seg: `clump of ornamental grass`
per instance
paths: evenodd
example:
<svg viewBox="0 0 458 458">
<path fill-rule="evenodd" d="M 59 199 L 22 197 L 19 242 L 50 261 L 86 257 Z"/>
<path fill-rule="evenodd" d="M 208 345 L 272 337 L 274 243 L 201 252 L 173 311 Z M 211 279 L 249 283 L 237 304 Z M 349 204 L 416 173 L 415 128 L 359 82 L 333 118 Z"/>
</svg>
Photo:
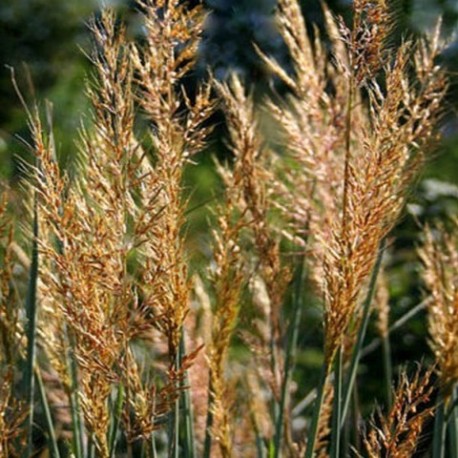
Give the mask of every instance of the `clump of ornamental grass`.
<svg viewBox="0 0 458 458">
<path fill-rule="evenodd" d="M 186 202 L 182 194 L 182 176 L 185 165 L 202 146 L 209 130 L 203 124 L 212 111 L 209 89 L 200 89 L 192 101 L 182 90 L 179 82 L 188 71 L 194 59 L 203 16 L 201 8 L 187 9 L 176 2 L 147 2 L 139 3 L 145 23 L 145 42 L 141 47 L 127 42 L 124 27 L 108 9 L 90 25 L 94 40 L 94 50 L 90 58 L 95 70 L 88 84 L 88 95 L 93 104 L 92 125 L 82 129 L 79 145 L 80 172 L 72 182 L 58 167 L 52 133 L 43 127 L 37 111 L 29 114 L 36 165 L 30 170 L 32 189 L 36 194 L 36 210 L 39 228 L 40 277 L 39 298 L 42 308 L 38 325 L 40 341 L 52 369 L 57 372 L 66 392 L 73 417 L 74 453 L 81 457 L 87 444 L 88 450 L 95 447 L 101 456 L 111 456 L 114 452 L 120 422 L 128 442 L 141 438 L 151 441 L 153 432 L 167 415 L 171 416 L 171 443 L 179 428 L 178 407 L 184 373 L 196 355 L 180 352 L 185 318 L 189 311 L 190 286 L 182 232 Z M 161 373 L 149 375 L 136 359 L 135 350 L 143 336 L 158 329 L 167 345 L 166 362 Z M 151 126 L 148 135 L 152 150 L 148 151 L 136 138 L 134 132 L 134 105 L 137 99 Z M 110 402 L 114 392 L 118 393 L 118 403 Z"/>
<path fill-rule="evenodd" d="M 403 42 L 395 52 L 389 46 L 392 18 L 386 1 L 355 0 L 352 27 L 334 18 L 324 6 L 329 50 L 316 30 L 314 40 L 307 33 L 298 0 L 279 0 L 276 14 L 278 29 L 289 51 L 294 70 L 289 74 L 259 49 L 260 59 L 288 89 L 286 97 L 270 96 L 262 105 L 280 131 L 278 144 L 268 143 L 259 124 L 263 114 L 240 78 L 205 82 L 189 95 L 181 85 L 194 66 L 205 19 L 204 8 L 173 0 L 140 0 L 136 3 L 143 23 L 141 43 L 129 42 L 123 22 L 108 8 L 90 23 L 95 48 L 88 56 L 94 68 L 86 89 L 93 108 L 78 137 L 75 175 L 71 177 L 59 166 L 50 117 L 43 123 L 38 106 L 28 112 L 35 163 L 28 167 L 33 225 L 29 292 L 27 302 L 27 352 L 20 346 L 21 321 L 6 299 L 11 292 L 10 236 L 5 232 L 4 268 L 1 275 L 0 344 L 5 361 L 26 354 L 28 452 L 32 451 L 34 372 L 37 380 L 51 449 L 59 457 L 58 441 L 67 441 L 65 450 L 74 455 L 110 457 L 126 452 L 128 456 L 224 456 L 344 456 L 340 431 L 346 420 L 367 325 L 377 289 L 378 328 L 384 345 L 388 416 L 375 422 L 365 442 L 368 454 L 378 457 L 383 450 L 393 456 L 408 456 L 416 449 L 423 424 L 430 415 L 431 371 L 408 382 L 404 375 L 392 401 L 387 300 L 383 283 L 378 277 L 385 239 L 397 221 L 435 135 L 447 82 L 436 61 L 441 49 L 438 28 L 430 41 Z M 232 161 L 216 164 L 224 188 L 223 197 L 214 209 L 208 268 L 191 278 L 194 267 L 186 246 L 187 198 L 183 182 L 184 172 L 206 145 L 217 97 L 225 115 Z M 323 306 L 324 362 L 311 421 L 297 428 L 292 410 L 293 386 L 292 377 L 307 273 Z M 431 235 L 423 250 L 428 288 L 435 299 L 430 330 L 443 383 L 447 388 L 455 383 L 451 324 L 441 319 L 451 313 L 454 257 L 447 241 L 442 265 Z M 20 445 L 15 436 L 23 416 L 0 416 L 1 444 Z M 11 413 L 12 378 L 7 374 L 2 385 L 0 403 Z M 242 361 L 232 353 L 234 336 L 243 350 Z M 58 436 L 56 422 L 66 435 Z"/>
<path fill-rule="evenodd" d="M 435 128 L 441 115 L 441 105 L 446 89 L 445 74 L 435 63 L 441 49 L 438 27 L 430 41 L 411 42 L 406 40 L 395 50 L 390 50 L 387 39 L 390 32 L 391 22 L 388 6 L 384 1 L 372 2 L 362 0 L 355 3 L 352 28 L 348 28 L 343 21 L 336 22 L 325 8 L 327 30 L 332 47 L 331 59 L 318 38 L 314 43 L 308 38 L 298 3 L 290 0 L 279 1 L 278 14 L 279 29 L 289 49 L 294 65 L 294 75 L 289 75 L 271 58 L 261 54 L 267 67 L 291 89 L 291 94 L 282 104 L 273 99 L 267 103 L 267 108 L 283 131 L 282 145 L 293 166 L 291 171 L 284 169 L 284 161 L 278 161 L 280 176 L 285 177 L 278 185 L 279 198 L 286 215 L 291 218 L 292 238 L 298 239 L 306 226 L 311 238 L 309 249 L 313 256 L 313 276 L 324 305 L 324 339 L 325 355 L 323 381 L 329 376 L 335 361 L 340 361 L 344 337 L 359 318 L 366 294 L 365 310 L 369 308 L 382 248 L 382 243 L 398 219 L 411 186 L 425 162 L 425 152 L 435 137 Z M 314 422 L 311 429 L 308 456 L 312 456 L 321 401 L 319 397 Z M 349 387 L 342 408 L 345 417 L 348 404 Z M 352 363 L 350 387 L 354 378 L 355 358 Z M 303 222 L 304 215 L 311 215 L 308 225 Z M 365 322 L 356 328 L 365 331 Z"/>
<path fill-rule="evenodd" d="M 351 31 L 342 23 L 336 24 L 326 9 L 328 30 L 333 46 L 333 56 L 329 61 L 319 42 L 312 44 L 306 34 L 298 5 L 294 2 L 284 0 L 279 7 L 279 26 L 295 65 L 295 78 L 285 75 L 276 63 L 264 56 L 264 60 L 274 74 L 291 87 L 292 94 L 283 106 L 272 101 L 267 105 L 283 130 L 283 143 L 290 157 L 299 167 L 291 173 L 285 172 L 287 183 L 281 187 L 288 215 L 297 217 L 297 232 L 305 227 L 301 220 L 307 207 L 312 207 L 310 230 L 314 243 L 312 247 L 316 261 L 314 275 L 325 302 L 325 333 L 326 361 L 332 360 L 353 317 L 365 285 L 374 265 L 381 242 L 396 222 L 411 184 L 424 163 L 426 146 L 431 142 L 440 113 L 440 104 L 446 89 L 444 73 L 434 62 L 440 50 L 438 29 L 431 43 L 403 43 L 390 59 L 385 39 L 389 31 L 388 9 L 384 2 L 357 2 Z M 297 194 L 313 196 L 308 200 L 294 199 Z M 363 93 L 369 103 L 364 104 Z"/>
</svg>

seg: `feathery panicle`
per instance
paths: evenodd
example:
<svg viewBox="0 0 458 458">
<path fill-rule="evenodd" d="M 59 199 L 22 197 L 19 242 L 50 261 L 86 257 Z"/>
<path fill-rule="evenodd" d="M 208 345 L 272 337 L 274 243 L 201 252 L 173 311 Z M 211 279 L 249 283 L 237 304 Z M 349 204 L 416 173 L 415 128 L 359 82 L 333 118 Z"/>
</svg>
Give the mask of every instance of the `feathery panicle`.
<svg viewBox="0 0 458 458">
<path fill-rule="evenodd" d="M 144 187 L 142 195 L 145 200 L 157 194 L 161 216 L 156 225 L 142 234 L 147 241 L 142 248 L 148 260 L 143 275 L 143 284 L 150 285 L 145 292 L 145 301 L 160 318 L 157 322 L 169 340 L 170 356 L 174 358 L 178 352 L 181 330 L 189 310 L 190 285 L 187 276 L 187 267 L 182 230 L 184 223 L 185 203 L 182 198 L 182 185 L 183 169 L 193 155 L 201 149 L 210 130 L 206 123 L 214 108 L 208 85 L 200 88 L 192 99 L 186 95 L 179 82 L 188 72 L 195 60 L 198 42 L 202 29 L 204 14 L 200 6 L 189 10 L 188 6 L 175 0 L 159 1 L 139 1 L 139 6 L 144 15 L 146 34 L 146 43 L 144 47 L 134 46 L 132 58 L 136 74 L 135 81 L 139 88 L 138 100 L 147 117 L 153 124 L 151 139 L 154 150 L 154 165 L 145 163 L 143 175 Z M 152 187 L 156 192 L 149 188 L 148 183 L 153 179 Z M 186 114 L 182 113 L 185 106 Z"/>
<path fill-rule="evenodd" d="M 265 286 L 268 314 L 269 332 L 268 341 L 264 342 L 271 360 L 271 387 L 276 398 L 279 393 L 281 359 L 280 340 L 282 335 L 281 322 L 281 309 L 286 289 L 291 277 L 288 269 L 284 266 L 281 258 L 279 244 L 269 217 L 274 205 L 267 188 L 267 183 L 271 174 L 268 167 L 268 163 L 270 155 L 262 143 L 257 128 L 258 123 L 254 108 L 254 103 L 252 97 L 248 95 L 240 80 L 234 75 L 229 84 L 223 84 L 215 83 L 223 103 L 223 108 L 227 121 L 230 139 L 230 146 L 235 157 L 233 176 L 235 186 L 239 186 L 242 191 L 242 198 L 240 202 L 242 214 L 246 214 L 253 236 L 256 253 L 259 265 L 258 269 L 260 280 Z"/>
<path fill-rule="evenodd" d="M 131 248 L 127 239 L 127 222 L 132 204 L 129 182 L 134 174 L 134 161 L 129 161 L 135 151 L 132 132 L 133 120 L 130 65 L 127 60 L 123 31 L 115 26 L 115 18 L 113 12 L 105 11 L 100 19 L 91 25 L 96 47 L 92 59 L 96 72 L 88 90 L 94 109 L 94 131 L 82 131 L 80 152 L 85 168 L 73 184 L 59 171 L 54 151 L 36 151 L 39 162 L 36 172 L 36 188 L 39 194 L 43 228 L 40 246 L 44 260 L 41 275 L 43 283 L 42 295 L 49 311 L 47 320 L 42 323 L 42 335 L 50 337 L 50 357 L 56 361 L 56 349 L 63 351 L 59 359 L 71 349 L 78 365 L 81 404 L 86 424 L 101 454 L 108 456 L 107 434 L 109 423 L 108 401 L 116 376 L 116 367 L 124 350 L 127 334 L 127 318 L 128 304 L 133 301 L 132 291 L 127 285 L 126 259 Z M 61 372 L 65 361 L 60 361 L 56 369 Z"/>
<path fill-rule="evenodd" d="M 428 305 L 428 315 L 429 331 L 431 338 L 430 343 L 435 355 L 445 397 L 449 398 L 455 385 L 458 381 L 458 346 L 456 337 L 458 333 L 458 220 L 453 220 L 453 230 L 447 231 L 442 225 L 434 229 L 430 228 L 425 229 L 425 241 L 420 250 L 420 255 L 424 265 L 423 276 L 426 286 L 433 298 Z"/>
<path fill-rule="evenodd" d="M 204 124 L 213 110 L 209 86 L 199 89 L 191 100 L 178 86 L 194 59 L 203 16 L 200 8 L 189 10 L 175 2 L 147 2 L 140 3 L 148 33 L 145 48 L 127 43 L 124 26 L 109 9 L 90 24 L 95 48 L 90 58 L 95 70 L 86 90 L 93 105 L 93 128 L 81 130 L 79 175 L 71 182 L 58 167 L 51 134 L 46 135 L 37 113 L 30 114 L 30 123 L 38 165 L 32 169 L 34 187 L 38 193 L 41 234 L 39 245 L 43 257 L 40 286 L 43 308 L 40 330 L 41 342 L 69 395 L 71 388 L 67 355 L 72 353 L 77 364 L 79 393 L 86 428 L 102 456 L 108 456 L 107 434 L 110 422 L 109 399 L 116 383 L 123 383 L 126 387 L 125 409 L 133 411 L 134 424 L 130 424 L 130 413 L 124 415 L 127 438 L 148 437 L 156 427 L 158 419 L 177 398 L 177 389 L 182 384 L 184 368 L 175 367 L 184 319 L 187 315 L 190 289 L 182 230 L 186 203 L 182 199 L 182 175 L 189 158 L 202 147 L 209 130 Z M 167 339 L 170 365 L 165 386 L 159 389 L 144 381 L 129 347 L 135 338 L 146 336 L 158 327 Z M 151 135 L 155 158 L 136 141 L 134 134 L 134 69 L 141 105 L 154 124 Z M 196 356 L 192 354 L 183 357 L 182 365 L 186 369 Z M 135 259 L 135 267 L 129 267 L 128 259 Z"/>
<path fill-rule="evenodd" d="M 279 167 L 279 174 L 287 180 L 278 186 L 281 205 L 291 217 L 293 232 L 303 231 L 305 215 L 311 215 L 310 229 L 314 259 L 313 277 L 325 302 L 325 331 L 326 361 L 331 362 L 344 334 L 353 320 L 378 252 L 381 241 L 393 227 L 403 207 L 408 189 L 424 162 L 424 151 L 431 140 L 440 115 L 440 104 L 447 88 L 443 71 L 433 64 L 440 48 L 436 35 L 429 45 L 424 43 L 415 51 L 410 43 L 403 43 L 392 61 L 385 52 L 386 36 L 390 23 L 385 2 L 367 2 L 362 0 L 356 4 L 355 23 L 361 30 L 349 34 L 364 32 L 364 24 L 370 24 L 366 32 L 373 38 L 358 51 L 351 43 L 343 31 L 335 27 L 327 11 L 327 20 L 333 36 L 338 35 L 348 44 L 343 49 L 333 37 L 336 63 L 329 62 L 319 47 L 307 44 L 301 53 L 291 51 L 297 74 L 305 70 L 322 81 L 311 86 L 306 94 L 296 91 L 282 107 L 273 101 L 266 105 L 283 130 L 283 142 L 295 167 L 288 166 L 292 171 Z M 283 0 L 289 7 L 279 7 L 280 21 L 293 30 L 299 26 L 294 0 Z M 363 58 L 369 67 L 363 69 L 346 65 L 362 53 L 371 55 L 373 59 Z M 363 104 L 358 88 L 364 78 L 370 106 Z M 386 77 L 385 88 L 378 84 L 376 74 Z M 417 63 L 411 68 L 412 55 Z M 335 91 L 327 91 L 330 83 Z M 313 199 L 303 199 L 301 193 Z"/>
<path fill-rule="evenodd" d="M 237 191 L 236 187 L 227 188 L 227 204 L 219 211 L 218 222 L 218 231 L 214 231 L 214 250 L 215 266 L 214 271 L 210 273 L 214 287 L 215 305 L 212 316 L 212 335 L 208 357 L 210 372 L 210 395 L 211 400 L 209 407 L 213 416 L 213 425 L 211 433 L 220 446 L 222 456 L 226 457 L 231 455 L 232 444 L 230 395 L 225 377 L 226 361 L 231 339 L 238 315 L 240 296 L 244 279 L 244 274 L 239 244 L 240 232 L 244 224 L 243 220 L 237 220 L 234 204 L 232 200 L 236 195 Z"/>
<path fill-rule="evenodd" d="M 374 419 L 364 442 L 369 457 L 374 458 L 385 456 L 391 458 L 401 458 L 413 455 L 419 444 L 425 423 L 434 413 L 434 408 L 430 406 L 431 397 L 433 390 L 433 386 L 431 382 L 432 370 L 428 370 L 422 375 L 421 366 L 410 381 L 405 372 L 401 373 L 400 380 L 394 394 L 394 401 L 391 409 L 385 416 L 379 411 L 377 420 Z"/>
</svg>

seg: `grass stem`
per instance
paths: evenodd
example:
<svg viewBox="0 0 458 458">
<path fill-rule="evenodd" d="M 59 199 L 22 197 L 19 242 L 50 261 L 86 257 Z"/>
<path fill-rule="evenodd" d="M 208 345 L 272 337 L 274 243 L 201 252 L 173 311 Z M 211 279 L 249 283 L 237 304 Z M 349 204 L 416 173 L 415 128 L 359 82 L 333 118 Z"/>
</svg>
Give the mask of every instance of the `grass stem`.
<svg viewBox="0 0 458 458">
<path fill-rule="evenodd" d="M 89 438 L 88 445 L 87 457 L 90 458 L 95 458 L 95 457 L 96 448 L 93 436 L 92 436 Z"/>
<path fill-rule="evenodd" d="M 445 405 L 441 395 L 438 400 L 438 405 L 436 410 L 436 414 L 434 426 L 433 447 L 432 458 L 444 458 L 445 456 L 446 427 L 447 423 L 445 417 Z"/>
<path fill-rule="evenodd" d="M 450 418 L 449 423 L 449 432 L 450 454 L 454 457 L 458 457 L 458 410 L 456 406 L 457 398 L 458 400 L 457 388 L 455 387 L 452 398 L 453 402 L 451 404 L 449 414 Z"/>
<path fill-rule="evenodd" d="M 157 458 L 157 454 L 156 443 L 155 434 L 154 431 L 151 435 L 150 444 L 150 457 L 153 458 Z"/>
<path fill-rule="evenodd" d="M 274 446 L 274 458 L 278 458 L 280 456 L 282 441 L 285 411 L 294 362 L 295 358 L 297 341 L 301 317 L 302 303 L 302 288 L 304 280 L 304 260 L 301 256 L 297 272 L 295 282 L 293 301 L 293 315 L 288 336 L 287 346 L 284 365 L 284 375 L 281 390 L 281 397 L 275 431 Z"/>
<path fill-rule="evenodd" d="M 179 458 L 180 442 L 180 401 L 181 397 L 179 394 L 174 402 L 174 406 L 170 413 L 171 417 L 169 427 L 169 438 L 171 446 L 169 452 L 169 457 Z M 181 349 L 179 346 L 176 350 L 174 365 L 176 374 L 179 374 L 181 365 Z M 178 392 L 182 389 L 181 385 L 181 381 L 178 381 L 176 388 Z"/>
<path fill-rule="evenodd" d="M 37 289 L 39 261 L 38 254 L 38 208 L 37 193 L 34 194 L 33 215 L 33 231 L 32 254 L 29 277 L 29 281 L 26 299 L 27 333 L 27 354 L 24 373 L 24 381 L 23 390 L 28 408 L 28 414 L 26 422 L 27 434 L 27 440 L 26 457 L 32 456 L 33 448 L 33 429 L 34 407 L 34 370 L 36 355 L 36 331 L 37 309 Z"/>
<path fill-rule="evenodd" d="M 112 422 L 110 426 L 109 441 L 109 457 L 114 458 L 116 449 L 117 437 L 118 429 L 121 417 L 124 400 L 124 388 L 122 384 L 119 384 L 118 389 L 116 400 L 112 414 Z"/>
<path fill-rule="evenodd" d="M 72 336 L 69 334 L 69 339 L 71 347 L 68 351 L 68 365 L 70 372 L 70 376 L 71 384 L 69 397 L 72 421 L 73 439 L 73 451 L 76 458 L 84 458 L 83 429 L 81 418 L 81 413 L 79 401 L 78 386 L 78 372 L 74 352 L 75 347 Z"/>
<path fill-rule="evenodd" d="M 49 447 L 51 454 L 52 458 L 60 458 L 60 454 L 57 441 L 57 437 L 55 432 L 53 420 L 46 394 L 46 389 L 43 382 L 39 368 L 35 365 L 35 375 L 39 391 L 40 399 L 46 422 L 48 433 L 48 437 Z"/>
<path fill-rule="evenodd" d="M 184 375 L 184 379 L 183 381 L 185 388 L 183 392 L 182 399 L 184 410 L 184 428 L 185 438 L 184 442 L 185 450 L 185 458 L 194 458 L 196 455 L 195 441 L 195 437 L 193 419 L 193 413 L 190 390 L 188 372 L 186 371 Z M 185 344 L 185 337 L 183 332 L 180 344 L 180 349 L 181 355 L 184 355 L 186 351 Z"/>
</svg>

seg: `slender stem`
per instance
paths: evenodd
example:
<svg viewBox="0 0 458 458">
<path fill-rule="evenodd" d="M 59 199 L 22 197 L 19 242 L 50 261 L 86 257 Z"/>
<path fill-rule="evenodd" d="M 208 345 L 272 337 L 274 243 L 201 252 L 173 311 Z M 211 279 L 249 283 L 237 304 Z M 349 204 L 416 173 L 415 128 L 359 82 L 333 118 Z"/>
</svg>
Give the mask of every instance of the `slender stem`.
<svg viewBox="0 0 458 458">
<path fill-rule="evenodd" d="M 342 401 L 342 383 L 343 361 L 343 350 L 341 345 L 338 350 L 335 362 L 334 392 L 334 401 L 332 423 L 331 443 L 330 458 L 340 458 L 340 447 L 341 435 L 340 433 Z"/>
<path fill-rule="evenodd" d="M 323 365 L 322 371 L 319 382 L 317 396 L 313 415 L 308 437 L 305 458 L 312 458 L 314 455 L 314 450 L 317 437 L 318 433 L 318 429 L 319 421 L 321 414 L 325 391 L 326 382 L 329 374 L 329 367 L 325 362 Z"/>
<path fill-rule="evenodd" d="M 433 451 L 432 458 L 445 458 L 445 451 L 446 429 L 447 422 L 445 420 L 445 405 L 441 395 L 438 400 L 438 405 L 436 411 L 436 415 L 434 427 L 433 447 Z"/>
<path fill-rule="evenodd" d="M 178 394 L 174 402 L 174 406 L 169 415 L 169 428 L 168 432 L 169 438 L 169 457 L 180 458 L 179 454 L 180 450 L 180 405 L 181 397 L 180 393 L 182 389 L 182 381 L 178 380 L 177 379 L 175 388 Z M 174 370 L 176 374 L 180 373 L 182 363 L 181 344 L 181 340 L 183 337 L 183 330 L 181 329 L 180 343 L 177 349 L 175 346 L 170 348 L 169 352 L 174 365 Z"/>
<path fill-rule="evenodd" d="M 112 421 L 110 430 L 109 441 L 109 457 L 112 458 L 115 456 L 116 445 L 117 441 L 117 434 L 120 421 L 121 415 L 124 399 L 124 388 L 121 382 L 118 386 L 118 391 L 116 400 L 115 407 L 112 413 Z"/>
<path fill-rule="evenodd" d="M 25 306 L 27 319 L 27 354 L 24 372 L 24 382 L 23 389 L 28 407 L 28 414 L 26 422 L 27 436 L 26 458 L 33 455 L 33 429 L 34 407 L 34 368 L 36 356 L 36 331 L 37 309 L 37 288 L 39 261 L 38 254 L 38 206 L 37 193 L 34 194 L 33 215 L 33 232 L 32 255 L 29 280 Z"/>
<path fill-rule="evenodd" d="M 293 317 L 288 335 L 287 349 L 285 357 L 284 368 L 284 375 L 281 390 L 281 396 L 278 415 L 276 425 L 274 443 L 274 458 L 278 458 L 280 455 L 283 432 L 284 418 L 285 410 L 289 393 L 289 389 L 296 352 L 297 341 L 302 308 L 302 287 L 304 280 L 304 259 L 301 257 L 296 277 L 293 300 Z"/>
<path fill-rule="evenodd" d="M 73 442 L 74 454 L 76 458 L 83 458 L 84 454 L 83 452 L 84 448 L 83 441 L 83 429 L 80 414 L 80 408 L 78 394 L 78 383 L 77 366 L 74 354 L 74 344 L 72 336 L 69 335 L 70 346 L 67 357 L 68 359 L 68 365 L 70 372 L 71 387 L 70 388 L 70 396 L 69 394 L 71 412 L 73 433 Z"/>
<path fill-rule="evenodd" d="M 257 457 L 260 458 L 266 458 L 266 452 L 264 444 L 264 442 L 261 437 L 258 430 L 256 433 L 256 441 Z"/>
<path fill-rule="evenodd" d="M 348 380 L 344 391 L 342 409 L 341 428 L 345 421 L 351 398 L 352 388 L 355 382 L 357 370 L 361 354 L 362 347 L 364 340 L 369 320 L 372 300 L 375 293 L 377 278 L 380 270 L 385 244 L 385 239 L 381 243 L 377 257 L 371 276 L 369 284 L 367 296 L 363 304 L 363 316 L 361 325 L 357 336 L 357 340 L 352 355 L 349 372 Z"/>
<path fill-rule="evenodd" d="M 151 458 L 157 458 L 157 452 L 156 445 L 155 434 L 154 431 L 151 435 L 150 444 L 150 454 Z"/>
<path fill-rule="evenodd" d="M 54 423 L 48 401 L 46 396 L 46 392 L 39 368 L 35 365 L 35 375 L 39 391 L 40 398 L 46 422 L 46 424 L 49 436 L 48 440 L 51 453 L 52 458 L 60 458 L 60 454 L 54 427 Z"/>
<path fill-rule="evenodd" d="M 259 430 L 254 413 L 251 409 L 249 409 L 249 413 L 251 421 L 255 435 L 256 441 L 257 458 L 266 458 L 267 454 L 266 453 L 265 441 L 262 436 Z"/>
<path fill-rule="evenodd" d="M 195 437 L 193 419 L 193 412 L 191 398 L 191 393 L 189 385 L 189 381 L 188 372 L 186 371 L 184 375 L 184 384 L 186 388 L 183 393 L 184 418 L 185 422 L 185 458 L 193 458 L 196 456 L 195 441 Z M 183 332 L 180 344 L 180 350 L 182 355 L 184 355 L 186 351 L 185 346 L 185 337 Z"/>
<path fill-rule="evenodd" d="M 458 397 L 457 392 L 457 388 L 455 387 L 452 398 L 453 401 L 449 409 L 450 420 L 449 421 L 449 430 L 450 452 L 451 456 L 458 457 L 458 409 L 456 408 L 456 404 Z"/>
<path fill-rule="evenodd" d="M 89 438 L 88 445 L 87 457 L 90 458 L 94 458 L 95 456 L 95 451 L 96 449 L 94 440 L 92 434 Z"/>
<path fill-rule="evenodd" d="M 144 440 L 141 443 L 140 454 L 139 458 L 146 458 L 146 451 L 147 445 Z"/>
</svg>

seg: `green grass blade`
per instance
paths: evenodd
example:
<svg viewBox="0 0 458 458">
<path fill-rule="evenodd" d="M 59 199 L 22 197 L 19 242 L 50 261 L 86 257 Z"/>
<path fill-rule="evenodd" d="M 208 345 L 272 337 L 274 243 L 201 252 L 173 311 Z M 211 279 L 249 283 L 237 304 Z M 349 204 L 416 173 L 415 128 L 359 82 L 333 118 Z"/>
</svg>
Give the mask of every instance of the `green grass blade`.
<svg viewBox="0 0 458 458">
<path fill-rule="evenodd" d="M 87 458 L 95 458 L 96 447 L 95 444 L 93 437 L 91 436 L 89 439 L 88 446 Z"/>
<path fill-rule="evenodd" d="M 68 351 L 67 357 L 69 370 L 70 370 L 71 390 L 69 398 L 70 398 L 70 405 L 72 421 L 73 439 L 73 451 L 76 458 L 84 458 L 83 427 L 81 420 L 81 411 L 78 394 L 78 373 L 77 366 L 74 354 L 74 346 L 73 339 L 69 338 L 71 347 Z"/>
<path fill-rule="evenodd" d="M 434 427 L 433 446 L 432 458 L 444 458 L 445 456 L 446 427 L 447 423 L 445 417 L 445 405 L 443 401 L 442 396 L 440 396 L 437 402 L 438 402 Z"/>
<path fill-rule="evenodd" d="M 256 447 L 256 454 L 257 458 L 265 458 L 268 456 L 265 444 L 265 441 L 262 436 L 260 432 L 253 412 L 250 410 L 249 414 L 253 428 L 256 440 L 255 439 Z"/>
<path fill-rule="evenodd" d="M 184 440 L 185 452 L 185 458 L 196 458 L 195 438 L 193 416 L 193 412 L 191 398 L 191 394 L 189 385 L 189 381 L 188 372 L 186 371 L 184 375 L 184 384 L 186 388 L 183 393 L 182 398 L 184 410 L 184 432 L 185 436 Z M 184 337 L 183 333 L 180 345 L 180 350 L 182 355 L 184 355 L 186 351 Z"/>
<path fill-rule="evenodd" d="M 367 295 L 363 304 L 363 316 L 361 325 L 357 336 L 357 340 L 352 355 L 347 383 L 343 395 L 341 427 L 345 421 L 351 399 L 353 384 L 354 386 L 355 381 L 363 344 L 370 316 L 371 305 L 375 292 L 377 279 L 380 269 L 385 245 L 385 241 L 382 241 L 370 279 Z"/>
<path fill-rule="evenodd" d="M 343 361 L 343 350 L 340 345 L 335 362 L 334 383 L 334 395 L 332 425 L 330 458 L 340 458 L 341 426 L 342 421 L 341 417 L 342 413 L 342 383 Z"/>
<path fill-rule="evenodd" d="M 153 430 L 150 441 L 150 454 L 151 458 L 157 458 L 158 455 L 157 454 L 155 435 L 154 431 Z"/>
<path fill-rule="evenodd" d="M 179 458 L 180 432 L 180 406 L 181 396 L 178 392 L 178 395 L 170 412 L 169 417 L 168 431 L 169 443 L 169 457 Z M 181 352 L 179 347 L 176 352 L 174 364 L 176 373 L 180 373 L 181 361 Z M 176 390 L 180 391 L 182 389 L 181 382 L 177 382 Z"/>
<path fill-rule="evenodd" d="M 449 424 L 449 432 L 450 452 L 452 457 L 458 457 L 458 409 L 456 405 L 458 398 L 457 389 L 455 386 L 452 399 L 453 401 L 450 407 L 450 411 L 449 413 L 450 417 Z"/>
<path fill-rule="evenodd" d="M 27 340 L 27 354 L 25 364 L 24 375 L 23 390 L 28 408 L 28 416 L 26 421 L 27 437 L 26 457 L 32 456 L 33 448 L 33 429 L 34 407 L 34 370 L 36 355 L 37 296 L 38 269 L 39 267 L 38 244 L 38 207 L 37 196 L 35 192 L 34 198 L 33 217 L 33 237 L 31 262 L 28 287 L 25 306 L 26 310 L 27 324 L 26 330 Z"/>
<path fill-rule="evenodd" d="M 304 259 L 301 257 L 296 276 L 293 300 L 293 315 L 288 335 L 288 339 L 284 365 L 284 375 L 281 390 L 281 397 L 279 407 L 279 412 L 277 417 L 274 442 L 274 458 L 278 458 L 280 455 L 282 442 L 284 419 L 286 405 L 296 352 L 297 341 L 302 308 L 302 288 L 304 281 Z"/>
<path fill-rule="evenodd" d="M 123 404 L 124 400 L 124 388 L 122 384 L 119 384 L 118 389 L 116 400 L 115 407 L 112 413 L 112 421 L 110 429 L 109 444 L 109 457 L 114 458 L 115 454 L 116 447 L 117 441 L 117 434 L 121 417 Z"/>
<path fill-rule="evenodd" d="M 60 458 L 60 454 L 54 427 L 54 423 L 48 401 L 46 396 L 46 392 L 39 368 L 36 367 L 35 371 L 35 375 L 39 391 L 40 399 L 44 414 L 46 422 L 48 433 L 48 437 L 49 447 L 51 451 L 51 456 L 54 458 Z"/>
</svg>

